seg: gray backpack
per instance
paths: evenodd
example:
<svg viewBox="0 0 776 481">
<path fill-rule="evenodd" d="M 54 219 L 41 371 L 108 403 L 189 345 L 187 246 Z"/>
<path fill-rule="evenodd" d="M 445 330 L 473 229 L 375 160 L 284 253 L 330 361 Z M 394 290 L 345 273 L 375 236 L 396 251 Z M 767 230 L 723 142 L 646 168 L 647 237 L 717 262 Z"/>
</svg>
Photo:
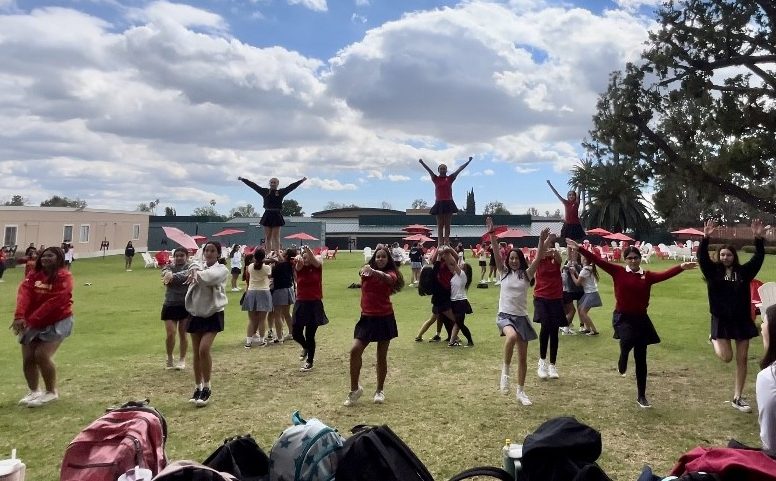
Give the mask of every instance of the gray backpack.
<svg viewBox="0 0 776 481">
<path fill-rule="evenodd" d="M 270 468 L 269 481 L 328 481 L 333 480 L 341 456 L 344 439 L 332 428 L 315 418 L 304 420 L 298 411 L 292 414 L 293 425 L 285 430 L 271 448 L 269 459 Z"/>
</svg>

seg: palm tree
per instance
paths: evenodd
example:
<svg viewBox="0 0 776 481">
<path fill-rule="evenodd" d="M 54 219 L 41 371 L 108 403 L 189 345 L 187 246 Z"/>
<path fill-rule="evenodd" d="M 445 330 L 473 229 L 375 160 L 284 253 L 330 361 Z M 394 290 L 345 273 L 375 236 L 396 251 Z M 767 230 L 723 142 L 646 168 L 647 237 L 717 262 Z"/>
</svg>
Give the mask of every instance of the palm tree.
<svg viewBox="0 0 776 481">
<path fill-rule="evenodd" d="M 629 161 L 622 161 L 616 158 L 612 160 L 595 162 L 588 160 L 572 170 L 571 184 L 576 190 L 585 192 L 588 200 L 587 208 L 582 214 L 582 222 L 588 228 L 599 226 L 614 232 L 622 232 L 628 230 L 644 230 L 649 228 L 651 223 L 651 214 L 642 193 L 644 182 L 635 176 L 635 166 Z"/>
</svg>

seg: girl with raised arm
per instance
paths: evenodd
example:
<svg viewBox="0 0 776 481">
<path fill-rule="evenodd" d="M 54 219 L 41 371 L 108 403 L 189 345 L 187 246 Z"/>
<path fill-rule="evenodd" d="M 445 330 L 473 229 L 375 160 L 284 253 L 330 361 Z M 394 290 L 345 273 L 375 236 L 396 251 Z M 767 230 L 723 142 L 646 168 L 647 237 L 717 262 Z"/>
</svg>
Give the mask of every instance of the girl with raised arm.
<svg viewBox="0 0 776 481">
<path fill-rule="evenodd" d="M 503 354 L 503 363 L 500 381 L 500 391 L 505 394 L 509 392 L 510 367 L 514 350 L 517 349 L 518 357 L 518 366 L 516 398 L 522 405 L 527 406 L 532 404 L 524 390 L 527 367 L 527 342 L 537 339 L 537 335 L 528 318 L 527 299 L 528 289 L 534 282 L 534 276 L 540 259 L 544 256 L 546 249 L 546 241 L 549 235 L 549 229 L 544 229 L 540 235 L 537 255 L 529 266 L 522 252 L 518 249 L 513 249 L 508 252 L 506 260 L 502 257 L 499 249 L 493 249 L 500 282 L 500 290 L 498 312 L 496 322 L 501 334 L 505 339 Z M 485 222 L 493 244 L 498 242 L 493 226 L 492 218 L 488 217 Z"/>
<path fill-rule="evenodd" d="M 561 239 L 570 238 L 580 243 L 586 234 L 582 227 L 579 216 L 579 197 L 575 191 L 569 191 L 565 200 L 554 187 L 548 179 L 547 183 L 552 191 L 556 196 L 564 205 L 564 223 L 560 234 Z"/>
<path fill-rule="evenodd" d="M 282 213 L 282 204 L 285 196 L 304 182 L 307 178 L 305 177 L 283 188 L 278 189 L 279 181 L 277 178 L 271 178 L 269 182 L 269 188 L 264 188 L 247 179 L 239 176 L 238 179 L 250 187 L 263 198 L 263 206 L 265 210 L 261 218 L 260 223 L 264 227 L 265 237 L 267 244 L 267 252 L 273 251 L 277 252 L 281 250 L 280 239 L 280 232 L 281 228 L 285 223 Z"/>
<path fill-rule="evenodd" d="M 303 246 L 301 255 L 296 256 L 294 263 L 297 281 L 297 293 L 293 311 L 293 327 L 292 331 L 293 337 L 303 348 L 299 359 L 304 362 L 299 371 L 306 372 L 312 370 L 316 351 L 315 335 L 319 327 L 329 322 L 325 312 L 322 300 L 323 296 L 322 285 L 322 264 L 320 258 L 314 255 L 308 246 Z"/>
<path fill-rule="evenodd" d="M 441 163 L 438 167 L 439 176 L 434 173 L 423 160 L 419 158 L 419 162 L 429 174 L 435 186 L 435 203 L 430 210 L 430 214 L 436 216 L 438 232 L 438 246 L 445 245 L 449 245 L 450 239 L 450 228 L 452 215 L 459 211 L 453 199 L 452 189 L 452 185 L 460 172 L 472 161 L 472 157 L 468 157 L 470 158 L 450 176 L 447 175 L 447 166 Z"/>
<path fill-rule="evenodd" d="M 731 341 L 735 341 L 736 351 L 735 355 L 736 365 L 732 406 L 742 412 L 750 412 L 752 407 L 741 397 L 747 374 L 747 358 L 750 339 L 757 336 L 757 329 L 751 317 L 751 307 L 750 284 L 760 270 L 764 260 L 763 222 L 758 219 L 752 221 L 751 227 L 755 238 L 755 254 L 746 264 L 740 264 L 735 247 L 728 245 L 723 245 L 717 249 L 716 262 L 711 259 L 708 252 L 709 239 L 717 227 L 713 220 L 708 220 L 704 227 L 704 236 L 698 248 L 697 254 L 699 265 L 707 284 L 709 304 L 711 316 L 711 338 L 715 353 L 722 361 L 728 363 L 733 359 Z"/>
<path fill-rule="evenodd" d="M 652 407 L 646 397 L 647 365 L 647 345 L 660 343 L 660 339 L 647 312 L 652 285 L 666 280 L 679 274 L 683 271 L 693 269 L 698 265 L 694 262 L 686 262 L 662 272 L 654 272 L 646 271 L 641 268 L 641 253 L 638 248 L 631 246 L 624 249 L 623 254 L 626 263 L 624 267 L 604 260 L 571 239 L 566 238 L 567 246 L 579 249 L 579 253 L 612 276 L 616 303 L 613 318 L 614 338 L 620 341 L 620 354 L 618 362 L 618 372 L 624 376 L 627 370 L 628 358 L 632 350 L 636 367 L 637 393 L 637 404 L 643 408 Z"/>
<path fill-rule="evenodd" d="M 350 353 L 350 391 L 344 403 L 345 407 L 354 405 L 364 392 L 359 382 L 363 351 L 372 342 L 377 342 L 377 356 L 376 369 L 377 385 L 373 400 L 375 404 L 381 404 L 385 401 L 384 384 L 387 374 L 387 355 L 391 339 L 398 337 L 398 329 L 390 296 L 401 290 L 404 285 L 404 280 L 401 273 L 395 265 L 388 248 L 382 247 L 376 250 L 368 263 L 361 268 L 361 316 L 354 330 L 354 339 Z"/>
</svg>

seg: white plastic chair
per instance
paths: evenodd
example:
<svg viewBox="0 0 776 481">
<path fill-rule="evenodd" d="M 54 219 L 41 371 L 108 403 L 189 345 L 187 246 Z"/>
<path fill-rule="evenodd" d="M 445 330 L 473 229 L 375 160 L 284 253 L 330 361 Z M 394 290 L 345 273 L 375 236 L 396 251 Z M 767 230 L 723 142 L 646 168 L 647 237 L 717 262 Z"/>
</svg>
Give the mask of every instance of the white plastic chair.
<svg viewBox="0 0 776 481">
<path fill-rule="evenodd" d="M 150 268 L 148 267 L 154 268 L 158 267 L 158 265 L 156 259 L 149 254 L 151 253 L 146 252 L 142 252 L 141 255 L 144 261 L 144 267 L 146 268 Z"/>
<path fill-rule="evenodd" d="M 366 247 L 364 247 L 363 252 L 365 262 L 367 262 L 372 259 L 371 258 L 373 254 L 372 252 L 372 248 L 368 246 Z"/>
<path fill-rule="evenodd" d="M 765 320 L 766 316 L 766 310 L 772 305 L 776 304 L 776 282 L 767 282 L 762 285 L 758 288 L 758 292 L 760 296 L 760 303 L 759 307 L 761 315 Z"/>
</svg>

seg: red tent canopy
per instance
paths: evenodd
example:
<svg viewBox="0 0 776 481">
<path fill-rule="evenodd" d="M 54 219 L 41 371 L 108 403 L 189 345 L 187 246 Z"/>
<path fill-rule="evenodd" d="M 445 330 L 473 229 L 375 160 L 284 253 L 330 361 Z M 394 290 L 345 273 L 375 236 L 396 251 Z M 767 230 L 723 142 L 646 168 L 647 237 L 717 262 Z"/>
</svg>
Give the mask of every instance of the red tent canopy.
<svg viewBox="0 0 776 481">
<path fill-rule="evenodd" d="M 670 232 L 673 234 L 691 236 L 703 236 L 704 232 L 694 228 L 687 228 L 679 230 Z"/>
<path fill-rule="evenodd" d="M 319 240 L 319 239 L 313 236 L 303 232 L 299 232 L 301 233 L 292 234 L 283 238 L 288 239 L 309 240 Z"/>
<path fill-rule="evenodd" d="M 216 233 L 211 235 L 214 237 L 223 236 L 227 236 L 240 233 L 244 233 L 244 230 L 228 228 Z"/>
<path fill-rule="evenodd" d="M 401 229 L 409 233 L 427 233 L 431 232 L 431 229 L 424 225 L 416 224 L 412 224 L 405 227 Z"/>
<path fill-rule="evenodd" d="M 414 234 L 403 238 L 403 240 L 408 241 L 418 241 L 422 243 L 423 243 L 435 240 L 422 234 Z"/>
<path fill-rule="evenodd" d="M 208 240 L 208 238 L 206 236 L 200 235 L 194 235 L 196 236 L 192 236 L 192 239 L 198 244 Z"/>
<path fill-rule="evenodd" d="M 602 228 L 594 228 L 586 231 L 587 236 L 588 235 L 595 235 L 604 236 L 609 235 L 612 233 Z"/>
</svg>

